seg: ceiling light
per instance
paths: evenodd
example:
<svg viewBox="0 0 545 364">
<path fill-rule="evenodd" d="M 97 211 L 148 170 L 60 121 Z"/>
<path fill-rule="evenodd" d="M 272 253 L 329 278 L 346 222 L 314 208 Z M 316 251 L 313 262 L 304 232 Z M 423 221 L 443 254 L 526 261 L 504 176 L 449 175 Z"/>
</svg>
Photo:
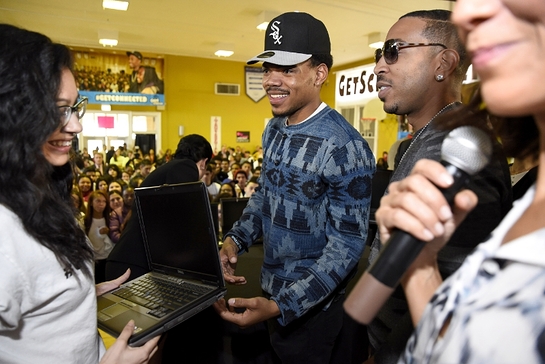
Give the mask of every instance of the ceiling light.
<svg viewBox="0 0 545 364">
<path fill-rule="evenodd" d="M 102 4 L 104 9 L 111 9 L 116 10 L 127 11 L 129 5 L 129 1 L 127 0 L 103 0 Z"/>
<path fill-rule="evenodd" d="M 101 38 L 100 40 L 99 38 L 99 43 L 103 45 L 104 47 L 108 46 L 113 47 L 113 46 L 117 46 L 118 42 L 118 40 L 116 39 Z"/>
<path fill-rule="evenodd" d="M 263 11 L 258 15 L 256 25 L 257 23 L 256 28 L 260 30 L 266 30 L 268 25 L 269 21 L 275 18 L 278 14 L 273 12 L 267 11 Z"/>
<path fill-rule="evenodd" d="M 118 31 L 114 30 L 99 30 L 98 33 L 99 43 L 103 45 L 104 47 L 107 46 L 114 47 L 112 46 L 117 46 L 118 42 Z"/>
<path fill-rule="evenodd" d="M 229 57 L 234 54 L 234 46 L 233 44 L 223 43 L 218 43 L 216 46 L 217 51 L 214 54 L 219 57 Z"/>
<path fill-rule="evenodd" d="M 384 35 L 380 32 L 373 32 L 368 35 L 368 46 L 375 49 L 382 48 L 382 47 L 384 43 Z"/>
</svg>

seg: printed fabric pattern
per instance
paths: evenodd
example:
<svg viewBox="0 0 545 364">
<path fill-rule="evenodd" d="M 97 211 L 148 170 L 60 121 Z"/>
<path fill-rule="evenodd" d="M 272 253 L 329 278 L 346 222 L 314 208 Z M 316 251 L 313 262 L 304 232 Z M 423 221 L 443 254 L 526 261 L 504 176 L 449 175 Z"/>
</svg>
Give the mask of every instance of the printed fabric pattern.
<svg viewBox="0 0 545 364">
<path fill-rule="evenodd" d="M 542 243 L 545 239 L 545 229 L 539 229 L 504 245 L 501 244 L 505 235 L 530 204 L 535 193 L 535 184 L 522 199 L 518 201 L 488 241 L 478 246 L 475 252 L 466 259 L 461 268 L 439 287 L 429 303 L 417 328 L 407 345 L 404 355 L 400 358 L 399 363 L 543 363 L 545 355 L 545 247 Z M 439 337 L 442 327 L 450 318 L 450 323 L 443 337 Z"/>
</svg>

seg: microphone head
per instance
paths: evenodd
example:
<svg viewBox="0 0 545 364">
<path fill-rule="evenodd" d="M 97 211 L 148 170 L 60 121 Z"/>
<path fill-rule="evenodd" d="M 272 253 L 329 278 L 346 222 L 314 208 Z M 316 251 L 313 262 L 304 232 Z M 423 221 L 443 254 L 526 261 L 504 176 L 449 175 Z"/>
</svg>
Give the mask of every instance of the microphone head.
<svg viewBox="0 0 545 364">
<path fill-rule="evenodd" d="M 483 131 L 473 126 L 462 126 L 453 130 L 447 135 L 442 144 L 441 155 L 442 160 L 447 162 L 462 170 L 468 174 L 473 175 L 485 167 L 489 162 L 492 155 L 492 143 L 489 136 Z"/>
</svg>

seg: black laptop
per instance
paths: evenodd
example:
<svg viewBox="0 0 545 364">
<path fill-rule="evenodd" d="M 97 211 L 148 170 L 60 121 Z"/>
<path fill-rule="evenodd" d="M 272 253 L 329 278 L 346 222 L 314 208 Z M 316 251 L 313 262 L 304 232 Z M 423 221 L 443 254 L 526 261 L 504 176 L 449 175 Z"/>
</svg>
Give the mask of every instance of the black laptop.
<svg viewBox="0 0 545 364">
<path fill-rule="evenodd" d="M 130 346 L 138 346 L 173 327 L 206 308 L 225 295 L 226 290 L 219 258 L 218 245 L 207 190 L 203 182 L 188 183 L 135 189 L 135 199 L 138 215 L 130 218 L 140 218 L 143 238 L 151 271 L 98 298 L 98 327 L 113 336 L 117 337 L 131 318 L 135 321 L 136 328 L 129 341 Z"/>
</svg>

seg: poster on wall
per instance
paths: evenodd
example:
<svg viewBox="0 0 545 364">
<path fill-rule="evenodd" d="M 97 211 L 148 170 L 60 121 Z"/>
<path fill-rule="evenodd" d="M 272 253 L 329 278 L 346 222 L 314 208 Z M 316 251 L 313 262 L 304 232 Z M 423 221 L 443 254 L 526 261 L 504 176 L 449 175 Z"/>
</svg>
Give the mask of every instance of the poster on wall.
<svg viewBox="0 0 545 364">
<path fill-rule="evenodd" d="M 76 82 L 81 96 L 86 96 L 91 104 L 153 105 L 162 107 L 165 103 L 164 92 L 164 81 L 162 77 L 164 69 L 164 59 L 157 57 L 146 57 L 138 51 L 129 51 L 121 53 L 114 53 L 106 50 L 100 51 L 72 48 Z"/>
<path fill-rule="evenodd" d="M 236 142 L 239 143 L 246 143 L 250 142 L 250 132 L 248 131 L 237 131 L 236 134 Z"/>
<path fill-rule="evenodd" d="M 246 92 L 247 96 L 251 98 L 255 102 L 259 101 L 267 94 L 262 85 L 263 72 L 261 67 L 253 67 L 245 66 L 246 88 Z"/>
<path fill-rule="evenodd" d="M 209 141 L 215 154 L 219 153 L 221 149 L 221 117 L 219 116 L 211 116 L 211 129 L 210 127 L 211 132 L 210 139 Z"/>
</svg>

